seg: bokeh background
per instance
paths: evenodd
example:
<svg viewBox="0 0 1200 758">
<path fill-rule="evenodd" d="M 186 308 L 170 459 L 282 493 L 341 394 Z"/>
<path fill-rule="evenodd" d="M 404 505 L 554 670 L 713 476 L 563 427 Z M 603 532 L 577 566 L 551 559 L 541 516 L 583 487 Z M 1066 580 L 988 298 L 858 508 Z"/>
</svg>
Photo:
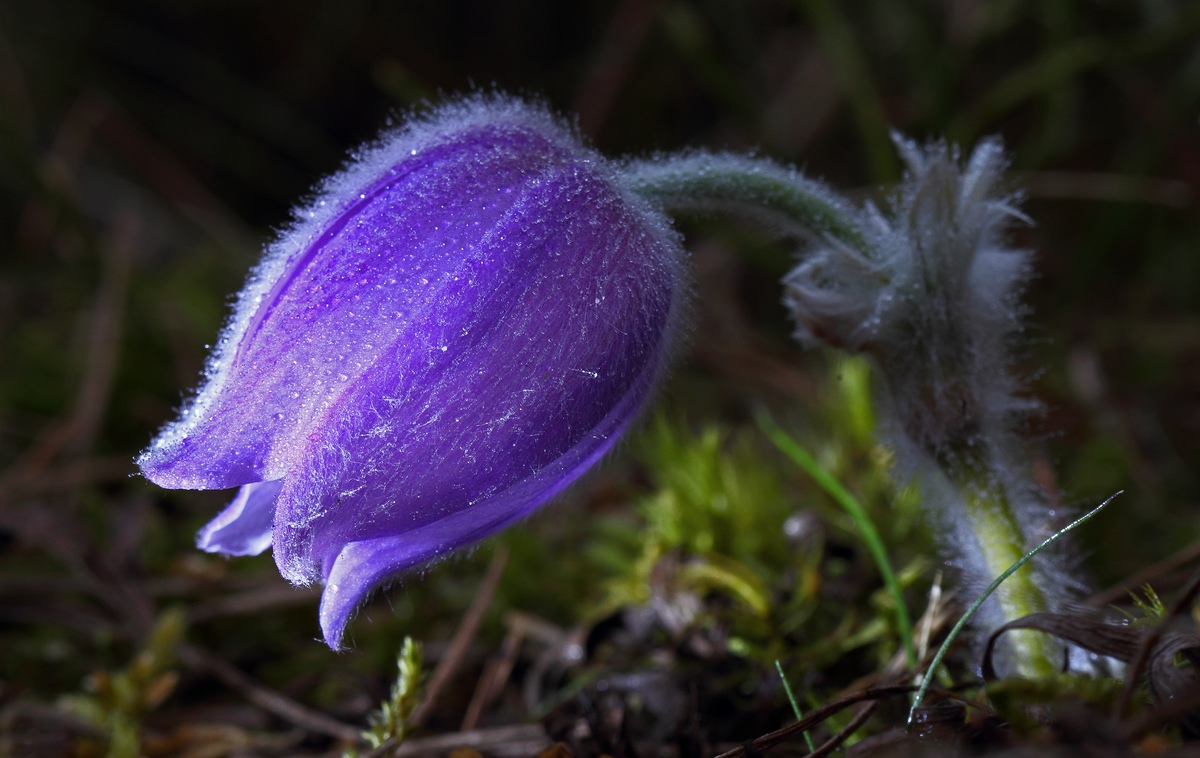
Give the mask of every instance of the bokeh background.
<svg viewBox="0 0 1200 758">
<path fill-rule="evenodd" d="M 888 131 L 963 144 L 997 133 L 1011 150 L 1013 178 L 1036 225 L 1014 233 L 1037 257 L 1016 363 L 1045 409 L 1028 431 L 1039 480 L 1062 495 L 1064 514 L 1124 488 L 1126 494 L 1080 538 L 1079 552 L 1098 589 L 1133 581 L 1149 566 L 1157 590 L 1169 594 L 1200 554 L 1200 368 L 1200 4 L 1168 0 L 623 0 L 290 1 L 286 2 L 1 0 L 0 19 L 0 712 L 5 744 L 46 751 L 111 748 L 120 721 L 155 755 L 223 745 L 209 755 L 337 751 L 337 728 L 288 720 L 251 697 L 252 685 L 344 724 L 360 725 L 387 690 L 400 638 L 411 633 L 436 662 L 476 591 L 496 543 L 411 579 L 368 607 L 351 630 L 355 651 L 334 656 L 314 641 L 316 592 L 287 588 L 266 556 L 230 562 L 195 552 L 191 534 L 224 503 L 227 494 L 162 492 L 133 475 L 132 459 L 193 387 L 234 292 L 292 206 L 357 145 L 422 104 L 490 88 L 543 99 L 613 157 L 698 146 L 758 152 L 799 166 L 859 199 L 882 198 L 900 171 Z M 795 257 L 789 246 L 717 219 L 683 220 L 697 274 L 697 334 L 647 431 L 563 502 L 501 542 L 509 564 L 459 678 L 428 727 L 450 729 L 518 612 L 565 633 L 590 619 L 584 607 L 618 585 L 593 586 L 596 568 L 634 561 L 651 517 L 633 506 L 695 479 L 681 461 L 691 455 L 721 482 L 768 459 L 769 495 L 742 494 L 782 518 L 824 513 L 832 556 L 869 574 L 854 536 L 815 490 L 768 453 L 746 418 L 764 402 L 815 448 L 853 437 L 834 356 L 802 352 L 790 339 L 778 281 Z M 910 578 L 915 605 L 936 574 L 912 518 L 895 519 L 877 465 L 826 456 L 876 513 Z M 714 740 L 744 739 L 782 714 L 776 691 Z M 184 620 L 140 681 L 134 663 L 169 608 Z M 527 693 L 494 697 L 480 724 L 529 719 Z M 762 633 L 763 652 L 733 658 L 762 663 L 789 651 L 786 632 Z M 138 682 L 133 705 L 113 693 L 112 676 Z M 515 655 L 514 689 L 537 660 L 529 650 Z M 184 728 L 214 722 L 235 731 L 202 738 Z M 813 591 L 828 634 L 848 635 Z M 763 570 L 782 583 L 788 558 L 773 554 Z M 663 551 L 675 556 L 705 553 L 704 540 Z M 734 546 L 731 553 L 751 565 L 759 547 Z M 190 654 L 164 652 L 184 638 Z"/>
</svg>

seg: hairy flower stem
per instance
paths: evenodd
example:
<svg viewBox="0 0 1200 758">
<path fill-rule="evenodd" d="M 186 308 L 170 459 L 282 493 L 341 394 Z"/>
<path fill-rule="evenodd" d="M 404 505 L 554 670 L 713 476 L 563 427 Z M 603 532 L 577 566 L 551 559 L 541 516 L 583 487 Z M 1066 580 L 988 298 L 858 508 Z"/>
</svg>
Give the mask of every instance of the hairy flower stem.
<svg viewBox="0 0 1200 758">
<path fill-rule="evenodd" d="M 1006 495 L 997 487 L 978 481 L 959 484 L 973 531 L 977 539 L 988 574 L 994 579 L 1025 555 L 1028 535 L 1024 534 Z M 1035 631 L 1015 630 L 1005 637 L 1018 675 L 1031 678 L 1051 676 L 1061 669 L 1063 651 L 1048 635 Z M 1045 595 L 1037 583 L 1033 566 L 1025 565 L 1010 576 L 998 596 L 1005 622 L 1048 609 Z"/>
<path fill-rule="evenodd" d="M 910 170 L 889 214 L 856 206 L 823 185 L 765 159 L 702 153 L 625 164 L 619 180 L 628 190 L 672 212 L 720 212 L 761 223 L 811 245 L 785 283 L 801 341 L 868 355 L 883 377 L 884 440 L 896 450 L 898 475 L 919 482 L 932 528 L 961 573 L 967 593 L 983 587 L 1024 556 L 1046 514 L 1023 462 L 1016 426 L 1026 405 L 1016 399 L 1017 387 L 1009 372 L 1006 339 L 1017 324 L 1016 294 L 1027 266 L 1025 253 L 1004 247 L 1005 222 L 1019 215 L 995 187 L 1005 166 L 998 144 L 983 142 L 964 168 L 957 166 L 957 154 L 941 145 L 925 148 L 897 141 Z M 985 631 L 1031 613 L 1048 610 L 1072 577 L 1056 577 L 1054 568 L 1026 566 L 1013 575 L 980 620 Z M 1029 677 L 1050 675 L 1061 667 L 1064 650 L 1045 634 L 1024 630 L 1007 636 L 1009 673 Z"/>
<path fill-rule="evenodd" d="M 632 161 L 625 166 L 620 178 L 625 187 L 636 194 L 661 206 L 668 212 L 717 211 L 768 222 L 790 233 L 823 237 L 827 235 L 859 248 L 868 245 L 856 218 L 857 210 L 830 189 L 772 161 L 727 154 L 696 153 L 666 160 Z"/>
</svg>

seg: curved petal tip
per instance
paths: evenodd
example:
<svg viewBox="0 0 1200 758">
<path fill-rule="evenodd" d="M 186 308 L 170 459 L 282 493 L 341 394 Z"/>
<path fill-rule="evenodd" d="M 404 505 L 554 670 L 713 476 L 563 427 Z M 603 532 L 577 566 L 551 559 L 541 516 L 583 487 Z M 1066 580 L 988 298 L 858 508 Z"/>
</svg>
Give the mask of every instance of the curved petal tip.
<svg viewBox="0 0 1200 758">
<path fill-rule="evenodd" d="M 447 551 L 447 547 L 439 541 L 420 539 L 418 532 L 350 543 L 342 548 L 326 578 L 326 583 L 320 603 L 319 618 L 325 642 L 333 650 L 340 650 L 344 629 L 354 611 L 379 584 L 395 574 L 436 557 Z"/>
<path fill-rule="evenodd" d="M 233 501 L 197 534 L 197 546 L 202 550 L 236 556 L 258 555 L 271 546 L 275 505 L 284 480 L 247 484 L 240 488 Z"/>
</svg>

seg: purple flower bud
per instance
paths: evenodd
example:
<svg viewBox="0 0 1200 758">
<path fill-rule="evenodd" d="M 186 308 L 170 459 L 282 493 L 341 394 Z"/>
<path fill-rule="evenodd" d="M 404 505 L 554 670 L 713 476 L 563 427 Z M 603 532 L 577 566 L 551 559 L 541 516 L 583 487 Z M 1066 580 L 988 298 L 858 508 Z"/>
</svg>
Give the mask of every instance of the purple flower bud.
<svg viewBox="0 0 1200 758">
<path fill-rule="evenodd" d="M 349 616 L 371 590 L 402 571 L 494 533 L 558 495 L 609 451 L 645 403 L 671 351 L 685 298 L 683 251 L 665 216 L 623 188 L 612 165 L 544 110 L 505 97 L 477 97 L 441 108 L 389 135 L 324 184 L 318 196 L 271 247 L 241 294 L 206 371 L 207 384 L 137 461 L 146 477 L 163 487 L 193 489 L 241 488 L 233 502 L 199 534 L 198 545 L 211 552 L 248 556 L 271 547 L 282 575 L 294 583 L 325 582 L 319 615 L 326 642 L 336 649 Z"/>
</svg>

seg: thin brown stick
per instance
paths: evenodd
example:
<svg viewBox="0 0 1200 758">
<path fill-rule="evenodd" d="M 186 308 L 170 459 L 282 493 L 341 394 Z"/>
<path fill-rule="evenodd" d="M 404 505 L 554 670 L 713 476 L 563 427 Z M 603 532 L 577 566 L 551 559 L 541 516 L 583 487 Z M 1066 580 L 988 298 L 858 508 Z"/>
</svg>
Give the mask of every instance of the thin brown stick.
<svg viewBox="0 0 1200 758">
<path fill-rule="evenodd" d="M 499 657 L 488 661 L 477 685 L 460 727 L 462 731 L 469 731 L 475 728 L 486 709 L 493 702 L 509 679 L 517 658 L 525 633 L 525 626 L 519 620 L 510 623 L 509 631 L 502 644 Z"/>
<path fill-rule="evenodd" d="M 470 644 L 476 635 L 483 618 L 493 599 L 509 557 L 509 550 L 501 545 L 494 552 L 484 577 L 470 605 L 464 615 L 444 654 L 428 680 L 424 698 L 411 715 L 408 724 L 413 727 L 421 725 L 431 712 L 438 698 L 455 674 L 466 656 Z"/>
<path fill-rule="evenodd" d="M 35 144 L 35 116 L 23 67 L 8 36 L 0 26 L 0 101 L 4 105 L 6 119 L 19 137 L 29 145 Z"/>
<path fill-rule="evenodd" d="M 866 722 L 878 707 L 879 701 L 869 703 L 859 711 L 843 729 L 804 758 L 821 758 L 839 747 L 856 731 Z"/>
<path fill-rule="evenodd" d="M 104 272 L 97 290 L 95 305 L 90 316 L 86 350 L 74 406 L 66 418 L 53 422 L 40 434 L 37 442 L 6 475 L 0 485 L 0 490 L 10 490 L 14 484 L 41 479 L 60 480 L 61 476 L 55 463 L 72 462 L 87 455 L 99 431 L 108 407 L 118 361 L 121 330 L 133 262 L 138 244 L 138 219 L 131 213 L 124 213 L 116 219 L 110 237 L 100 248 L 104 258 Z"/>
<path fill-rule="evenodd" d="M 436 735 L 418 739 L 408 739 L 399 745 L 386 744 L 367 754 L 365 758 L 405 758 L 412 756 L 446 755 L 460 749 L 484 749 L 489 756 L 521 758 L 536 755 L 552 744 L 542 727 L 536 724 L 518 724 L 498 727 Z"/>
<path fill-rule="evenodd" d="M 69 508 L 61 507 L 49 509 L 32 502 L 0 510 L 0 525 L 14 533 L 26 544 L 44 551 L 65 566 L 80 584 L 82 589 L 102 604 L 115 612 L 114 619 L 129 619 L 130 599 L 123 591 L 128 588 L 118 586 L 110 572 L 103 573 L 103 558 L 92 544 L 90 537 Z M 147 607 L 140 599 L 134 598 L 135 607 L 140 611 Z M 140 637 L 144 630 L 128 630 L 134 638 Z"/>
<path fill-rule="evenodd" d="M 297 587 L 287 584 L 278 584 L 259 587 L 248 591 L 228 595 L 212 601 L 198 604 L 188 610 L 188 623 L 195 623 L 223 617 L 252 614 L 281 607 L 315 604 L 318 596 L 310 589 Z"/>
<path fill-rule="evenodd" d="M 68 483 L 95 468 L 88 455 L 99 432 L 108 408 L 118 362 L 121 331 L 133 262 L 138 244 L 138 219 L 131 213 L 123 213 L 116 220 L 109 239 L 101 246 L 104 268 L 90 320 L 85 354 L 73 409 L 66 418 L 52 423 L 39 436 L 38 442 L 0 479 L 0 509 L 9 509 L 29 484 L 49 484 L 64 492 L 70 491 Z M 72 569 L 88 579 L 92 591 L 119 614 L 132 609 L 131 620 L 135 627 L 150 623 L 150 609 L 124 573 L 115 566 L 120 561 L 111 554 L 100 554 L 98 562 L 88 560 L 94 547 L 79 529 L 80 538 L 72 549 L 59 555 Z M 55 532 L 63 530 L 70 508 L 59 507 L 55 515 Z M 136 539 L 137 523 L 125 521 L 125 534 Z M 120 464 L 124 474 L 129 471 L 128 460 Z"/>
<path fill-rule="evenodd" d="M 1190 185 L 1183 181 L 1114 173 L 1053 171 L 1022 172 L 1015 178 L 1033 199 L 1047 199 L 1090 200 L 1149 204 L 1177 208 L 1186 208 L 1193 202 L 1193 193 Z"/>
<path fill-rule="evenodd" d="M 71 490 L 90 484 L 128 479 L 134 468 L 128 455 L 99 458 L 85 458 L 44 470 L 18 464 L 0 477 L 0 508 L 20 498 L 37 497 Z"/>
<path fill-rule="evenodd" d="M 125 635 L 115 622 L 101 614 L 89 609 L 52 602 L 43 601 L 33 605 L 24 605 L 6 601 L 0 605 L 0 622 L 26 624 L 43 624 L 60 629 L 68 629 L 84 635 L 94 636 L 101 632 L 116 635 L 118 639 L 124 639 Z"/>
<path fill-rule="evenodd" d="M 87 96 L 83 102 L 84 114 L 91 124 L 105 139 L 145 180 L 147 184 L 168 199 L 176 210 L 195 224 L 197 229 L 224 246 L 233 249 L 250 244 L 254 237 L 241 223 L 237 216 L 168 150 L 153 139 L 148 131 L 111 101 L 97 96 Z"/>
<path fill-rule="evenodd" d="M 601 130 L 631 72 L 636 57 L 653 27 L 662 5 L 661 0 L 626 0 L 617 9 L 591 58 L 573 107 L 578 116 L 579 127 L 583 133 L 595 138 Z"/>
<path fill-rule="evenodd" d="M 118 360 L 121 334 L 130 275 L 139 239 L 139 221 L 131 211 L 125 211 L 116 220 L 110 238 L 101 248 L 105 254 L 104 269 L 90 321 L 86 357 L 70 425 L 72 434 L 69 446 L 75 454 L 88 453 L 98 432 L 108 406 Z"/>
<path fill-rule="evenodd" d="M 261 684 L 222 658 L 202 649 L 182 643 L 176 651 L 180 661 L 195 671 L 210 674 L 230 688 L 237 691 L 260 708 L 290 723 L 314 733 L 330 736 L 349 743 L 361 742 L 360 730 L 295 701 Z"/>
<path fill-rule="evenodd" d="M 827 704 L 807 715 L 803 719 L 757 738 L 746 745 L 742 745 L 719 755 L 717 758 L 745 758 L 753 753 L 748 753 L 747 747 L 756 752 L 761 752 L 793 739 L 838 712 L 850 706 L 864 701 L 881 700 L 913 692 L 918 688 L 911 685 L 891 685 L 859 691 L 851 694 Z"/>
</svg>

